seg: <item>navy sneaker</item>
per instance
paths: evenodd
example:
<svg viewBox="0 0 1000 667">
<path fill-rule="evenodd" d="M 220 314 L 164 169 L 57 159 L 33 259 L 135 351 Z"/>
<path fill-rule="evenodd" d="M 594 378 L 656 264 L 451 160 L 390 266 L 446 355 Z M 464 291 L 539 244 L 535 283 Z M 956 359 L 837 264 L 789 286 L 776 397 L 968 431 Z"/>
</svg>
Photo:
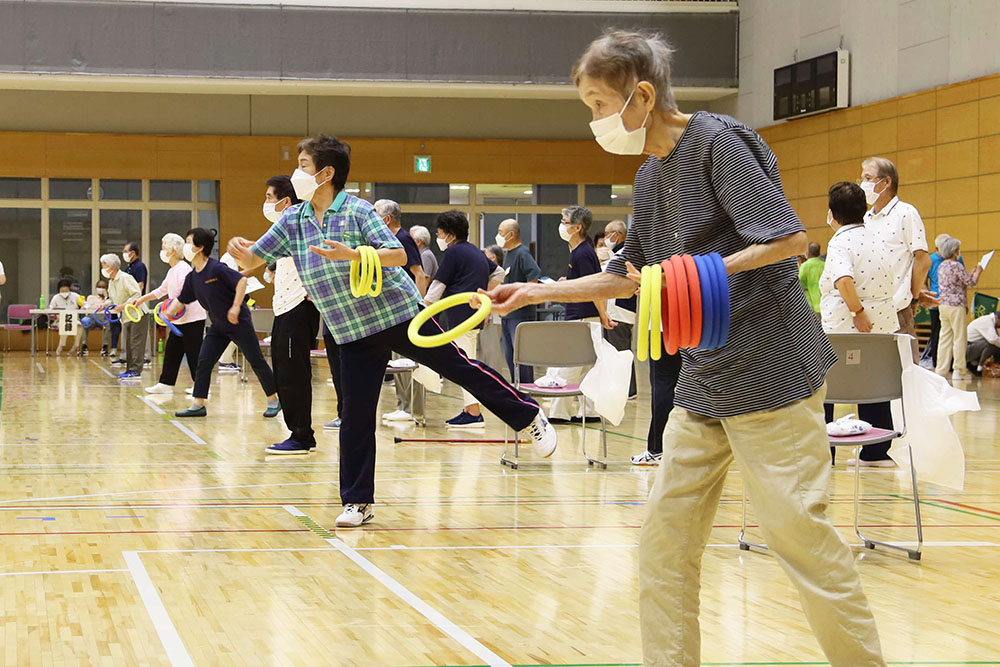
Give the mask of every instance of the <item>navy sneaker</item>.
<svg viewBox="0 0 1000 667">
<path fill-rule="evenodd" d="M 308 445 L 302 444 L 290 438 L 282 442 L 273 444 L 265 450 L 267 454 L 280 455 L 286 455 L 307 454 L 311 451 L 315 450 L 316 446 L 315 443 Z"/>
<path fill-rule="evenodd" d="M 140 374 L 134 371 L 125 371 L 117 375 L 118 378 L 124 380 L 138 379 L 141 377 Z"/>
<path fill-rule="evenodd" d="M 474 416 L 467 412 L 464 411 L 455 417 L 446 421 L 446 425 L 453 428 L 468 428 L 483 427 L 486 425 L 482 414 Z"/>
</svg>

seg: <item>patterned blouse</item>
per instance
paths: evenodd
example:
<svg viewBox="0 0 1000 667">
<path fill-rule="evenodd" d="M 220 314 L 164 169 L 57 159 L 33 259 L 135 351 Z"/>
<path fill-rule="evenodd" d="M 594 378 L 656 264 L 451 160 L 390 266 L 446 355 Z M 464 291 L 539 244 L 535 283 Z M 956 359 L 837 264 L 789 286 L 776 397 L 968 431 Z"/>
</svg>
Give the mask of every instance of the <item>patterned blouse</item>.
<svg viewBox="0 0 1000 667">
<path fill-rule="evenodd" d="M 938 275 L 939 298 L 942 304 L 964 308 L 968 308 L 967 293 L 967 288 L 977 285 L 978 277 L 973 277 L 957 260 L 945 260 L 940 265 Z"/>
</svg>

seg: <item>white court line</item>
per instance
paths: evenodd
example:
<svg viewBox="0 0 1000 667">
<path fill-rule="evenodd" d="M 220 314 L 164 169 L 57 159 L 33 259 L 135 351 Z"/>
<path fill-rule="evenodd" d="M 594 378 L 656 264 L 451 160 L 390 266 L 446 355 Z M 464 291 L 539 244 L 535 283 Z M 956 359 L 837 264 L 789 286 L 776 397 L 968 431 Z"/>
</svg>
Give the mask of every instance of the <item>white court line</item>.
<svg viewBox="0 0 1000 667">
<path fill-rule="evenodd" d="M 181 665 L 193 667 L 193 663 L 162 602 L 157 591 L 141 561 L 139 554 L 134 551 L 126 551 L 122 554 L 142 599 L 151 620 L 172 665 L 177 666 Z"/>
<path fill-rule="evenodd" d="M 27 498 L 7 500 L 0 500 L 0 504 L 12 504 L 16 503 L 70 500 L 95 497 L 114 497 L 131 495 L 146 494 L 174 493 L 178 492 L 235 489 L 285 487 L 305 486 L 326 484 L 331 485 L 338 483 L 338 480 L 323 480 L 321 481 L 269 483 L 265 484 L 227 485 L 200 487 L 187 487 L 168 489 L 156 489 L 118 492 L 109 492 L 37 498 Z M 493 475 L 459 475 L 387 478 L 378 481 L 382 482 L 401 482 L 452 479 L 466 479 L 511 478 L 509 474 L 502 473 Z M 545 477 L 549 478 L 588 475 L 595 473 L 584 471 L 573 473 L 520 473 L 514 477 Z M 602 472 L 601 476 L 620 475 L 631 475 L 632 473 Z"/>
<path fill-rule="evenodd" d="M 46 372 L 44 368 L 40 362 L 36 362 L 36 365 L 40 373 L 44 373 Z"/>
<path fill-rule="evenodd" d="M 324 540 L 342 553 L 436 626 L 442 631 L 491 667 L 512 667 L 510 663 L 503 659 L 433 608 L 412 592 L 345 543 L 336 537 Z M 293 506 L 287 505 L 283 508 L 290 514 L 297 517 L 306 517 L 307 515 Z"/>
<path fill-rule="evenodd" d="M 148 398 L 140 395 L 135 396 L 156 412 L 161 415 L 166 415 L 166 412 L 164 411 L 158 406 Z"/>
<path fill-rule="evenodd" d="M 97 362 L 90 358 L 89 362 L 93 364 L 103 372 L 109 376 L 113 378 L 117 379 L 117 376 L 113 373 L 109 371 L 102 366 Z"/>
<path fill-rule="evenodd" d="M 186 427 L 176 420 L 170 420 L 170 423 L 176 427 L 182 432 L 189 436 L 196 444 L 203 445 L 208 445 L 205 441 Z"/>
<path fill-rule="evenodd" d="M 93 569 L 89 570 L 64 570 L 42 571 L 8 572 L 0 572 L 0 577 L 7 576 L 49 575 L 60 574 L 91 574 L 128 572 L 128 569 Z"/>
</svg>

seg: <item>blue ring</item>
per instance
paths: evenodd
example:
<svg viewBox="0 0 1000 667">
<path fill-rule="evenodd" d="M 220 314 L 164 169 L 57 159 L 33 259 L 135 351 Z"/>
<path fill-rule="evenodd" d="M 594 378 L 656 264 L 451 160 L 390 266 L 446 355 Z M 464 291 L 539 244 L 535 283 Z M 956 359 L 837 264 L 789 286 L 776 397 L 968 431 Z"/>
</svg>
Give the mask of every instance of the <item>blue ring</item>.
<svg viewBox="0 0 1000 667">
<path fill-rule="evenodd" d="M 115 305 L 107 305 L 104 310 L 107 318 L 111 323 L 119 322 L 121 318 L 121 315 L 112 311 Z"/>
<path fill-rule="evenodd" d="M 179 329 L 171 320 L 166 317 L 166 313 L 162 309 L 162 305 L 167 302 L 162 302 L 154 308 L 154 311 L 158 309 L 160 310 L 159 314 L 160 318 L 171 332 L 179 337 L 183 337 L 183 333 Z"/>
<path fill-rule="evenodd" d="M 711 349 L 710 344 L 715 331 L 715 312 L 710 271 L 705 262 L 705 256 L 694 255 L 694 259 L 698 270 L 703 313 L 702 336 L 697 349 L 705 350 Z"/>
<path fill-rule="evenodd" d="M 707 349 L 714 350 L 718 348 L 718 342 L 721 333 L 722 317 L 720 306 L 720 295 L 718 281 L 715 264 L 710 255 L 702 256 L 709 275 L 714 322 L 712 336 L 708 342 Z"/>
<path fill-rule="evenodd" d="M 103 328 L 105 326 L 109 323 L 109 321 L 105 312 L 105 319 L 103 323 L 98 319 L 98 315 L 102 313 L 104 309 L 97 309 L 93 314 L 93 319 L 97 325 Z"/>
<path fill-rule="evenodd" d="M 727 344 L 730 331 L 731 315 L 729 292 L 728 276 L 722 255 L 713 252 L 712 257 L 715 261 L 719 279 L 718 285 L 720 290 L 720 307 L 722 315 L 722 325 L 718 345 L 721 348 Z"/>
</svg>

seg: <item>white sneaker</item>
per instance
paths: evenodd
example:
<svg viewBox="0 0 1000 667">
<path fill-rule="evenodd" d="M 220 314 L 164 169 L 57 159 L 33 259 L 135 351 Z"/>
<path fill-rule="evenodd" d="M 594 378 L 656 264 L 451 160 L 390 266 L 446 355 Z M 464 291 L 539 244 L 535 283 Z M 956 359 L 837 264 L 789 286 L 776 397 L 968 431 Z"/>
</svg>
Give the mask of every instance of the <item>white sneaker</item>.
<svg viewBox="0 0 1000 667">
<path fill-rule="evenodd" d="M 897 466 L 893 460 L 882 460 L 872 461 L 853 459 L 847 459 L 847 466 L 854 466 L 859 465 L 862 467 L 893 468 Z"/>
<path fill-rule="evenodd" d="M 557 436 L 555 429 L 550 423 L 540 407 L 534 420 L 525 430 L 531 437 L 535 454 L 542 458 L 547 458 L 552 455 L 556 448 L 558 443 Z"/>
<path fill-rule="evenodd" d="M 194 390 L 193 386 L 185 389 L 185 393 L 189 395 L 192 395 Z"/>
<path fill-rule="evenodd" d="M 662 452 L 655 454 L 645 450 L 642 454 L 630 457 L 630 460 L 633 465 L 640 466 L 659 466 L 662 456 Z"/>
<path fill-rule="evenodd" d="M 364 504 L 362 505 L 350 503 L 345 505 L 341 514 L 336 518 L 336 527 L 357 527 L 362 525 L 373 519 L 374 513 L 371 504 Z"/>
<path fill-rule="evenodd" d="M 158 383 L 154 385 L 146 388 L 145 387 L 145 391 L 150 394 L 174 394 L 174 386 L 166 385 L 162 383 Z"/>
<path fill-rule="evenodd" d="M 407 412 L 401 409 L 388 413 L 382 415 L 382 419 L 386 421 L 409 421 L 412 419 L 411 415 Z"/>
<path fill-rule="evenodd" d="M 965 372 L 953 372 L 951 377 L 953 381 L 971 381 L 972 377 L 971 373 Z"/>
</svg>

